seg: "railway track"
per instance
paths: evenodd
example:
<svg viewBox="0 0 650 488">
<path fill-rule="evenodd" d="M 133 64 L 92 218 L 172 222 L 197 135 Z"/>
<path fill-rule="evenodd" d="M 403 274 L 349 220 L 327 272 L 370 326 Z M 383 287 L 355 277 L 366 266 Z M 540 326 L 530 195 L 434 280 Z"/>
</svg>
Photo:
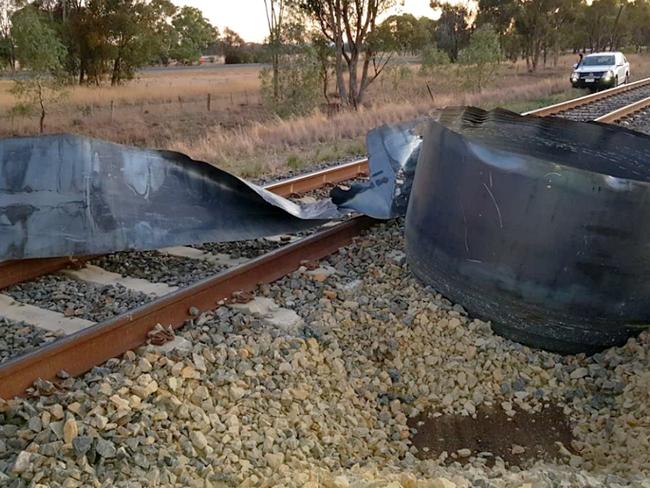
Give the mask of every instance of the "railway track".
<svg viewBox="0 0 650 488">
<path fill-rule="evenodd" d="M 130 253 L 105 257 L 47 259 L 0 263 L 0 297 L 0 315 L 11 321 L 23 323 L 28 316 L 51 325 L 51 331 L 63 329 L 67 335 L 38 349 L 0 364 L 0 398 L 9 398 L 24 393 L 38 377 L 54 381 L 58 373 L 78 375 L 107 360 L 147 342 L 149 330 L 158 324 L 180 327 L 203 312 L 214 309 L 237 293 L 254 290 L 259 284 L 271 282 L 301 267 L 325 257 L 351 242 L 358 235 L 374 223 L 370 218 L 358 217 L 296 240 L 259 241 L 255 243 L 172 248 L 151 253 Z M 576 109 L 585 114 L 585 108 L 595 104 L 590 117 L 610 124 L 620 121 L 648 107 L 639 102 L 639 96 L 647 101 L 646 91 L 650 91 L 650 78 L 621 87 L 593 94 L 528 113 L 532 115 L 556 115 L 574 118 Z M 360 177 L 368 173 L 367 160 L 360 160 L 268 185 L 268 189 L 282 196 L 293 196 Z M 92 282 L 90 295 L 82 285 L 69 292 L 70 284 Z M 635 107 L 626 111 L 620 105 L 623 99 L 627 102 L 634 97 Z M 85 305 L 92 304 L 91 313 L 78 312 Z M 192 273 L 183 272 L 183 267 L 192 268 Z M 120 293 L 112 291 L 116 282 Z"/>
<path fill-rule="evenodd" d="M 555 116 L 578 121 L 591 121 L 629 105 L 650 95 L 650 78 L 646 78 L 625 85 L 589 94 L 585 96 L 551 105 L 546 107 L 527 112 L 523 115 L 548 116 Z"/>
</svg>

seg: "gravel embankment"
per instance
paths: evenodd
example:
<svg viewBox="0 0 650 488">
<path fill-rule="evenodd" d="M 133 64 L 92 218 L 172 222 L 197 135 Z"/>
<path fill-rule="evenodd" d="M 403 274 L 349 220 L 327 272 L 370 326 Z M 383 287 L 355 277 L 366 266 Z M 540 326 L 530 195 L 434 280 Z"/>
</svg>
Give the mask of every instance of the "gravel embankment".
<svg viewBox="0 0 650 488">
<path fill-rule="evenodd" d="M 650 96 L 650 86 L 644 86 L 639 88 L 603 99 L 590 104 L 565 111 L 556 116 L 578 121 L 590 121 L 603 115 Z"/>
<path fill-rule="evenodd" d="M 224 307 L 202 317 L 180 333 L 190 348 L 163 354 L 150 345 L 111 361 L 80 378 L 64 380 L 62 392 L 0 404 L 0 480 L 4 486 L 66 487 L 97 486 L 136 487 L 162 486 L 223 487 L 230 486 L 444 488 L 495 487 L 533 488 L 554 487 L 644 486 L 650 473 L 650 336 L 646 335 L 592 357 L 559 355 L 533 350 L 494 335 L 487 324 L 466 316 L 464 310 L 418 284 L 404 262 L 401 222 L 380 225 L 355 243 L 327 260 L 338 272 L 321 282 L 299 271 L 271 285 L 262 286 L 257 292 L 302 315 L 305 327 L 291 337 L 264 324 L 264 320 Z M 452 417 L 464 425 L 482 421 L 490 408 L 505 422 L 491 453 L 441 437 L 435 423 Z M 542 452 L 527 454 L 529 437 L 520 431 L 508 436 L 525 417 L 544 419 Z M 431 428 L 429 444 L 421 439 L 425 428 Z M 40 391 L 49 392 L 48 384 L 40 384 Z M 569 432 L 562 432 L 564 422 L 569 423 Z"/>
<path fill-rule="evenodd" d="M 631 116 L 617 123 L 623 127 L 641 132 L 650 135 L 650 109 L 647 109 Z"/>
<path fill-rule="evenodd" d="M 0 317 L 0 364 L 14 357 L 27 353 L 55 340 L 61 336 L 60 334 L 37 328 L 24 323 L 10 321 Z"/>
<path fill-rule="evenodd" d="M 109 319 L 116 315 L 132 310 L 152 300 L 152 298 L 142 293 L 133 292 L 119 285 L 113 286 L 99 286 L 80 281 L 58 274 L 50 274 L 31 281 L 15 285 L 2 292 L 23 303 L 62 313 L 67 316 L 81 318 L 97 322 Z"/>
</svg>

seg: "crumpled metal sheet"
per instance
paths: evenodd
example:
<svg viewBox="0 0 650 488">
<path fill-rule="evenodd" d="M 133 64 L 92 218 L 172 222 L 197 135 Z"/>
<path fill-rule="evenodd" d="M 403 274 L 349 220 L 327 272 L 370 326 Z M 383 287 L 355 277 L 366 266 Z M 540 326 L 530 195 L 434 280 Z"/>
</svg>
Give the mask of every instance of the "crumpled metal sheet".
<svg viewBox="0 0 650 488">
<path fill-rule="evenodd" d="M 303 230 L 342 215 L 329 200 L 307 205 L 298 205 L 208 164 L 175 152 L 140 149 L 74 135 L 49 135 L 0 140 L 0 260 L 75 255 L 88 255 L 135 249 L 141 250 L 214 241 L 234 241 Z"/>
<path fill-rule="evenodd" d="M 405 215 L 422 139 L 417 129 L 422 123 L 422 119 L 397 125 L 387 125 L 371 130 L 367 137 L 370 172 L 368 182 L 353 183 L 348 191 L 337 187 L 331 191 L 331 199 L 340 209 L 358 212 L 379 219 L 389 219 Z"/>
<path fill-rule="evenodd" d="M 620 343 L 650 324 L 650 137 L 614 126 L 551 118 L 526 117 L 502 110 L 487 112 L 473 107 L 444 110 L 436 121 L 431 120 L 425 133 L 406 218 L 407 259 L 414 274 L 448 298 L 463 305 L 471 314 L 492 321 L 495 331 L 526 344 L 566 353 L 591 352 Z"/>
</svg>

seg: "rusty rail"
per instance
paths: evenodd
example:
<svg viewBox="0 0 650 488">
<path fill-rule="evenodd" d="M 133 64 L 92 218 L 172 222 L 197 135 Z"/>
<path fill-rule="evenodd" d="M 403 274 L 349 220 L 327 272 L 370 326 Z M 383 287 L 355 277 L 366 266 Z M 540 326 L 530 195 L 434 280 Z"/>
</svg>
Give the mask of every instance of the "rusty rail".
<svg viewBox="0 0 650 488">
<path fill-rule="evenodd" d="M 328 184 L 334 184 L 360 177 L 368 175 L 368 159 L 362 159 L 348 163 L 342 164 L 332 168 L 328 168 L 267 185 L 265 188 L 281 196 L 288 196 L 303 193 L 320 188 Z"/>
<path fill-rule="evenodd" d="M 645 98 L 636 102 L 620 108 L 595 119 L 594 120 L 595 122 L 599 122 L 611 124 L 619 121 L 634 114 L 650 107 L 650 97 Z"/>
<path fill-rule="evenodd" d="M 527 112 L 521 115 L 531 115 L 540 116 L 555 115 L 567 110 L 573 109 L 615 95 L 636 89 L 650 84 L 650 78 L 646 78 L 634 82 L 594 93 L 581 97 L 534 110 Z"/>
<path fill-rule="evenodd" d="M 253 290 L 258 284 L 272 282 L 299 268 L 302 262 L 322 259 L 348 244 L 365 229 L 375 222 L 367 217 L 356 217 L 276 250 L 212 277 L 151 302 L 139 308 L 59 340 L 38 350 L 0 365 L 0 398 L 8 399 L 22 394 L 37 378 L 54 379 L 59 371 L 64 370 L 71 375 L 79 375 L 104 362 L 146 342 L 148 332 L 158 324 L 180 327 L 190 318 L 189 309 L 194 306 L 203 312 L 218 307 L 220 301 L 231 296 L 233 292 Z"/>
<path fill-rule="evenodd" d="M 306 192 L 320 188 L 327 184 L 334 184 L 367 175 L 368 169 L 368 159 L 363 159 L 317 171 L 267 185 L 265 189 L 285 197 Z M 55 272 L 68 267 L 81 264 L 91 258 L 75 257 L 34 259 L 0 262 L 0 290 L 21 282 L 27 281 L 49 273 Z"/>
<path fill-rule="evenodd" d="M 65 268 L 82 264 L 89 258 L 77 257 L 63 257 L 61 258 L 32 259 L 17 261 L 9 261 L 0 263 L 0 289 L 8 287 L 21 282 L 36 278 L 45 274 L 52 273 Z"/>
</svg>

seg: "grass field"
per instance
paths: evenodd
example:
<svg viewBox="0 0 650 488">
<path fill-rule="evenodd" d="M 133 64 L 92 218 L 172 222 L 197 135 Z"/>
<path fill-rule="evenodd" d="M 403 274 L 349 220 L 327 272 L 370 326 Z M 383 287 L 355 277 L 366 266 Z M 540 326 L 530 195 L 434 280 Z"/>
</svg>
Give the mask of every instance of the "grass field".
<svg viewBox="0 0 650 488">
<path fill-rule="evenodd" d="M 556 67 L 546 67 L 533 74 L 527 73 L 523 63 L 504 63 L 500 68 L 499 76 L 480 93 L 464 83 L 464 75 L 453 67 L 442 68 L 432 76 L 423 77 L 418 74 L 416 65 L 408 65 L 410 71 L 399 76 L 394 73 L 383 74 L 371 87 L 367 97 L 368 104 L 357 112 L 340 112 L 330 116 L 317 112 L 309 116 L 285 120 L 277 119 L 260 104 L 258 66 L 224 66 L 207 68 L 152 70 L 141 73 L 138 79 L 118 87 L 72 87 L 46 117 L 46 131 L 79 133 L 128 144 L 177 150 L 248 177 L 283 171 L 288 165 L 297 168 L 316 162 L 345 158 L 365 152 L 363 138 L 368 130 L 379 125 L 407 120 L 426 114 L 435 108 L 451 105 L 476 105 L 488 108 L 500 106 L 521 112 L 583 94 L 569 87 L 568 76 L 576 56 L 563 56 Z M 9 90 L 13 83 L 8 80 L 0 80 L 0 136 L 35 134 L 38 129 L 37 117 L 11 117 L 7 114 L 15 101 Z M 650 56 L 629 55 L 634 79 L 650 76 Z M 434 93 L 431 99 L 426 82 Z"/>
</svg>

